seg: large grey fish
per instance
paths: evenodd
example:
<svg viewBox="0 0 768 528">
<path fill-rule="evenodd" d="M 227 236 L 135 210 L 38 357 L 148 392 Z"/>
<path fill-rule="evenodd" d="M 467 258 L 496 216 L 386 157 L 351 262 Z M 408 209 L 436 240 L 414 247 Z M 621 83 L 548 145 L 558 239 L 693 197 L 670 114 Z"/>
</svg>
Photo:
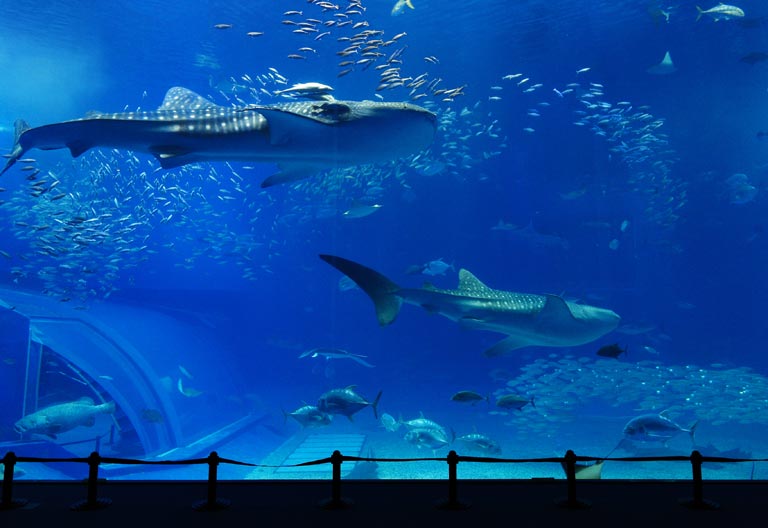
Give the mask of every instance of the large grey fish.
<svg viewBox="0 0 768 528">
<path fill-rule="evenodd" d="M 373 402 L 368 401 L 354 390 L 356 386 L 352 385 L 345 388 L 332 389 L 322 394 L 319 399 L 317 407 L 321 412 L 333 415 L 345 415 L 352 421 L 352 415 L 364 408 L 368 406 L 372 408 L 375 418 L 378 419 L 378 414 L 377 407 L 383 391 L 380 390 Z"/>
<path fill-rule="evenodd" d="M 477 432 L 456 437 L 456 440 L 462 444 L 467 450 L 479 452 L 485 455 L 496 455 L 501 454 L 501 447 L 496 441 L 483 434 L 475 433 Z"/>
<path fill-rule="evenodd" d="M 315 406 L 306 404 L 289 413 L 283 412 L 286 419 L 289 416 L 305 427 L 314 427 L 328 425 L 332 422 L 332 415 L 326 413 L 321 411 Z"/>
<path fill-rule="evenodd" d="M 94 147 L 120 148 L 149 153 L 156 157 L 164 169 L 201 161 L 243 161 L 277 163 L 282 171 L 262 181 L 262 187 L 298 180 L 323 169 L 389 161 L 420 152 L 432 142 L 436 129 L 436 115 L 424 108 L 408 103 L 361 101 L 297 101 L 266 106 L 222 107 L 185 88 L 175 87 L 168 91 L 161 106 L 154 112 L 92 113 L 83 118 L 31 128 L 22 119 L 16 122 L 15 143 L 1 175 L 30 149 L 50 150 L 68 148 L 74 158 Z"/>
<path fill-rule="evenodd" d="M 53 405 L 25 416 L 15 423 L 14 430 L 18 433 L 34 433 L 46 435 L 56 440 L 57 434 L 66 432 L 79 426 L 93 426 L 95 422 L 95 417 L 100 414 L 111 414 L 115 412 L 115 402 L 109 402 L 97 405 L 89 398 L 83 398 L 77 401 Z"/>
<path fill-rule="evenodd" d="M 625 438 L 636 441 L 645 442 L 660 442 L 665 443 L 675 436 L 681 433 L 688 433 L 695 444 L 695 431 L 698 424 L 697 420 L 689 429 L 685 429 L 660 413 L 658 414 L 646 414 L 635 417 L 626 424 L 623 431 Z"/>
<path fill-rule="evenodd" d="M 408 431 L 404 436 L 405 441 L 414 445 L 418 448 L 426 447 L 430 449 L 435 450 L 448 445 L 452 442 L 453 438 L 449 438 L 443 429 L 420 428 L 416 428 Z"/>
<path fill-rule="evenodd" d="M 383 326 L 392 323 L 397 316 L 403 302 L 418 305 L 430 312 L 440 314 L 468 328 L 498 332 L 509 336 L 485 351 L 486 356 L 495 356 L 527 346 L 547 346 L 554 347 L 575 346 L 590 342 L 613 330 L 619 324 L 620 318 L 616 313 L 610 310 L 567 301 L 558 296 L 517 293 L 489 288 L 467 270 L 459 270 L 459 284 L 457 290 L 443 290 L 428 285 L 419 289 L 402 288 L 383 275 L 358 263 L 336 256 L 320 254 L 320 258 L 336 268 L 354 281 L 373 301 L 379 323 Z"/>
</svg>

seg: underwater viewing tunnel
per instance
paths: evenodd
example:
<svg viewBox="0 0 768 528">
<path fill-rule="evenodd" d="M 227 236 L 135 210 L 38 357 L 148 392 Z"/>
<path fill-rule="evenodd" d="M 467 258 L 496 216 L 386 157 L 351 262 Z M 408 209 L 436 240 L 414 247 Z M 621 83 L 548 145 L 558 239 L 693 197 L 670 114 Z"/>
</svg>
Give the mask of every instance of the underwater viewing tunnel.
<svg viewBox="0 0 768 528">
<path fill-rule="evenodd" d="M 205 455 L 216 445 L 257 421 L 259 417 L 248 410 L 247 402 L 237 400 L 236 391 L 239 375 L 226 367 L 226 347 L 218 342 L 210 322 L 202 322 L 202 317 L 187 313 L 182 317 L 154 309 L 117 302 L 101 302 L 85 310 L 43 295 L 4 289 L 0 292 L 0 344 L 4 382 L 0 388 L 4 404 L 0 413 L 3 451 L 23 452 L 29 456 L 63 457 L 86 456 L 94 450 L 105 456 L 158 459 Z M 57 464 L 56 470 L 81 476 L 83 471 L 74 464 Z M 106 475 L 129 472 L 131 468 L 107 466 L 102 468 Z M 217 368 L 206 368 L 212 349 L 216 351 Z M 43 474 L 37 478 L 58 478 L 55 474 Z"/>
</svg>

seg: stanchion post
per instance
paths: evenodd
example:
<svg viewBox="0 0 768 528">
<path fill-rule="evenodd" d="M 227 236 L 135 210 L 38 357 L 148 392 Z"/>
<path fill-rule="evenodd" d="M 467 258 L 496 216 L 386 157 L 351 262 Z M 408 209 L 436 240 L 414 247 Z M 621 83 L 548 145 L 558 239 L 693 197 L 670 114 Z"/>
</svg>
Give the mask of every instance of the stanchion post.
<svg viewBox="0 0 768 528">
<path fill-rule="evenodd" d="M 332 491 L 331 498 L 320 501 L 318 505 L 324 509 L 344 509 L 349 507 L 353 504 L 352 500 L 341 497 L 341 465 L 343 461 L 343 456 L 338 449 L 332 453 L 330 459 L 332 466 Z"/>
<path fill-rule="evenodd" d="M 555 501 L 558 506 L 573 509 L 585 509 L 590 507 L 592 505 L 587 501 L 581 500 L 576 497 L 576 469 L 577 457 L 572 450 L 568 450 L 565 455 L 564 459 L 565 465 L 567 485 L 567 497 L 564 499 L 559 499 Z"/>
<path fill-rule="evenodd" d="M 7 452 L 2 461 L 4 468 L 3 480 L 2 497 L 0 504 L 0 510 L 9 510 L 25 506 L 28 501 L 24 499 L 13 499 L 12 496 L 14 469 L 17 459 L 17 458 L 14 452 Z"/>
<path fill-rule="evenodd" d="M 702 469 L 703 457 L 698 450 L 694 450 L 691 454 L 690 459 L 692 467 L 693 485 L 693 495 L 692 499 L 682 499 L 678 502 L 687 507 L 693 509 L 713 510 L 719 508 L 719 504 L 713 501 L 707 500 L 703 498 L 703 484 Z"/>
<path fill-rule="evenodd" d="M 220 459 L 216 451 L 212 451 L 207 458 L 208 469 L 207 492 L 207 499 L 195 502 L 191 507 L 197 511 L 219 511 L 228 508 L 231 503 L 228 499 L 222 499 L 217 497 L 217 470 L 220 463 Z"/>
<path fill-rule="evenodd" d="M 89 472 L 87 482 L 87 498 L 73 504 L 70 509 L 76 511 L 88 511 L 102 509 L 107 507 L 112 504 L 111 499 L 105 498 L 100 498 L 97 496 L 98 482 L 98 470 L 101 460 L 99 453 L 94 451 L 89 455 L 88 460 Z"/>
<path fill-rule="evenodd" d="M 448 464 L 448 498 L 439 500 L 436 504 L 437 509 L 454 510 L 463 510 L 469 508 L 471 504 L 463 502 L 458 499 L 457 484 L 457 466 L 459 462 L 459 455 L 452 449 L 448 454 L 446 460 Z"/>
</svg>

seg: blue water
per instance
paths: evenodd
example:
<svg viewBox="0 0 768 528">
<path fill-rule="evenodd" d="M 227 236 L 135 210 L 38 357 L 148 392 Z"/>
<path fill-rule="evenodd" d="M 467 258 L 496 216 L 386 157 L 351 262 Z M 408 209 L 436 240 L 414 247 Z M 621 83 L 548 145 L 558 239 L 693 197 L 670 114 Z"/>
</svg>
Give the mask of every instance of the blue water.
<svg viewBox="0 0 768 528">
<path fill-rule="evenodd" d="M 190 403 L 175 387 L 179 364 L 193 375 L 187 382 L 201 392 L 184 426 L 198 433 L 219 428 L 222 415 L 258 414 L 269 432 L 233 449 L 240 458 L 257 461 L 303 430 L 281 413 L 316 401 L 325 390 L 353 385 L 369 401 L 383 391 L 378 411 L 408 420 L 423 415 L 462 435 L 477 430 L 495 438 L 508 456 L 550 456 L 571 448 L 597 455 L 609 452 L 622 437 L 623 425 L 636 414 L 668 410 L 683 429 L 698 421 L 695 445 L 765 456 L 764 434 L 768 419 L 768 366 L 764 360 L 767 241 L 765 208 L 768 159 L 768 123 L 763 116 L 767 90 L 768 7 L 754 0 L 738 1 L 747 16 L 716 22 L 685 2 L 489 1 L 418 0 L 400 16 L 391 16 L 392 0 L 363 0 L 360 28 L 325 26 L 307 35 L 280 21 L 333 20 L 334 11 L 309 2 L 143 1 L 109 7 L 79 1 L 40 8 L 37 2 L 18 0 L 4 4 L 0 33 L 0 143 L 13 144 L 13 121 L 21 117 L 34 126 L 80 117 L 91 111 L 117 112 L 158 108 L 167 89 L 181 85 L 221 105 L 279 103 L 267 93 L 309 80 L 331 85 L 338 99 L 408 101 L 410 87 L 378 90 L 380 69 L 360 67 L 339 78 L 343 37 L 366 29 L 383 31 L 383 41 L 406 32 L 375 64 L 404 45 L 400 77 L 442 79 L 435 88 L 465 88 L 452 101 L 421 88 L 427 96 L 415 102 L 436 112 L 441 125 L 428 154 L 372 169 L 358 168 L 262 190 L 258 185 L 276 167 L 249 163 L 204 163 L 156 173 L 152 156 L 102 149 L 73 160 L 67 151 L 29 151 L 42 175 L 51 170 L 61 181 L 58 191 L 77 195 L 66 214 L 106 215 L 97 224 L 111 234 L 97 243 L 77 245 L 57 237 L 56 204 L 31 195 L 26 173 L 15 167 L 3 176 L 0 202 L 0 284 L 54 299 L 82 313 L 109 302 L 165 312 L 210 329 L 212 344 L 185 349 L 166 346 L 139 351 L 171 384 L 169 398 Z M 503 335 L 470 329 L 407 304 L 391 326 L 379 327 L 371 302 L 360 290 L 340 290 L 341 274 L 318 259 L 319 252 L 340 255 L 376 269 L 403 286 L 455 288 L 462 267 L 496 290 L 561 295 L 567 299 L 612 309 L 623 318 L 619 329 L 585 345 L 562 348 L 528 347 L 495 359 L 482 354 Z M 368 433 L 374 452 L 413 456 L 432 453 L 385 431 L 366 408 L 350 423 L 341 415 L 326 430 Z M 370 369 L 352 361 L 299 358 L 302 351 L 331 346 L 366 356 Z M 512 391 L 536 398 L 536 406 L 508 412 L 494 407 L 495 396 Z M 440 259 L 453 266 L 443 276 L 408 275 L 407 268 Z M 471 389 L 491 399 L 474 406 L 449 401 L 455 391 Z M 156 201 L 144 185 L 148 180 L 183 189 Z M 654 452 L 687 452 L 692 447 L 685 432 Z M 348 219 L 342 214 L 358 203 L 383 205 L 370 216 Z M 595 351 L 614 342 L 629 350 L 617 360 L 600 359 Z M 677 71 L 666 76 L 647 73 L 669 51 Z M 127 331 L 163 332 L 140 317 L 120 322 Z M 21 364 L 0 364 L 0 379 L 19 380 Z M 644 478 L 671 474 L 627 468 L 612 475 Z M 126 214 L 137 227 L 119 239 L 117 218 Z M 18 415 L 4 416 L 3 439 L 19 440 L 11 428 Z M 229 382 L 205 380 L 206 370 L 226 369 Z M 718 478 L 750 478 L 742 467 Z M 757 51 L 755 64 L 742 59 Z"/>
</svg>

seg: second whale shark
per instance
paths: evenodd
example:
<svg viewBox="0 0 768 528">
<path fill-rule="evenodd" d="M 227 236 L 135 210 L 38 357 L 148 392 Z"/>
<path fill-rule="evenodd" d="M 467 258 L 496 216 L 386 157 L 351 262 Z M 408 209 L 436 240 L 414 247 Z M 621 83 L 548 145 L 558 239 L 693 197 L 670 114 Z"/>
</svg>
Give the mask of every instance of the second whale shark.
<svg viewBox="0 0 768 528">
<path fill-rule="evenodd" d="M 419 106 L 404 102 L 348 101 L 326 99 L 234 107 L 221 106 L 185 88 L 175 87 L 168 91 L 161 106 L 155 111 L 122 113 L 91 113 L 82 118 L 31 128 L 22 120 L 16 121 L 14 146 L 0 175 L 5 172 L 30 149 L 50 150 L 68 148 L 74 158 L 95 147 L 119 148 L 149 153 L 156 157 L 164 169 L 202 161 L 242 161 L 276 163 L 281 171 L 262 181 L 262 187 L 303 179 L 320 170 L 389 161 L 415 154 L 429 146 L 436 132 L 436 115 Z"/>
<path fill-rule="evenodd" d="M 418 305 L 430 312 L 437 313 L 457 322 L 466 328 L 484 330 L 502 333 L 508 336 L 484 352 L 486 356 L 498 356 L 517 349 L 529 346 L 563 347 L 581 345 L 595 340 L 616 328 L 621 318 L 612 310 L 567 301 L 558 296 L 521 293 L 493 289 L 487 286 L 465 269 L 459 270 L 459 284 L 456 290 L 439 289 L 429 285 L 416 289 L 402 288 L 379 272 L 352 261 L 336 256 L 321 254 L 320 258 L 352 279 L 373 301 L 379 323 L 383 326 L 392 323 L 397 316 L 403 302 Z"/>
</svg>

